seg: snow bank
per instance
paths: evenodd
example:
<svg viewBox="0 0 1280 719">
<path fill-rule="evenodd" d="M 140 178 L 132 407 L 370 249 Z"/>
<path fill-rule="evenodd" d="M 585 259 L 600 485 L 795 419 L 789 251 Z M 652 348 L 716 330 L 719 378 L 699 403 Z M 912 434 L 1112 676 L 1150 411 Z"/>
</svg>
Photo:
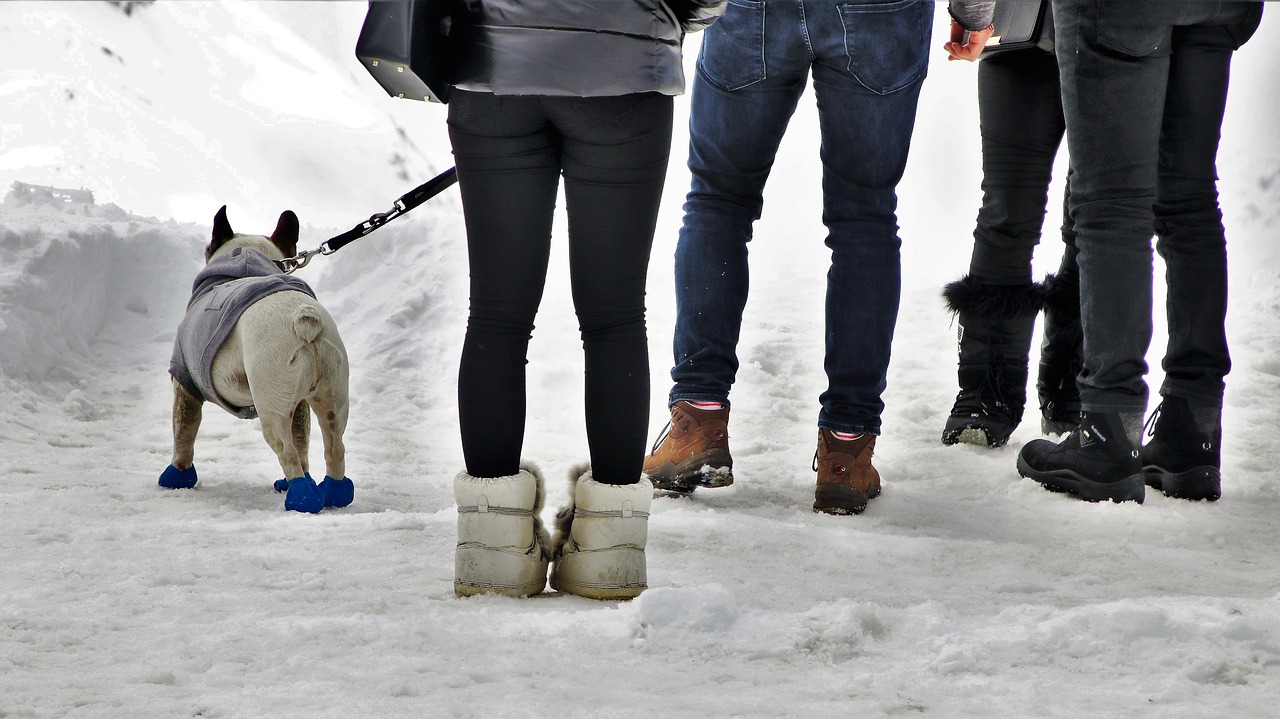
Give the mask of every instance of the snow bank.
<svg viewBox="0 0 1280 719">
<path fill-rule="evenodd" d="M 52 380 L 77 384 L 93 376 L 96 369 L 88 348 L 98 342 L 123 345 L 150 341 L 156 324 L 180 318 L 193 274 L 199 267 L 205 242 L 195 226 L 134 216 L 115 206 L 61 202 L 26 202 L 11 192 L 0 206 L 0 248 L 7 261 L 0 275 L 0 378 L 23 380 L 36 384 Z"/>
</svg>

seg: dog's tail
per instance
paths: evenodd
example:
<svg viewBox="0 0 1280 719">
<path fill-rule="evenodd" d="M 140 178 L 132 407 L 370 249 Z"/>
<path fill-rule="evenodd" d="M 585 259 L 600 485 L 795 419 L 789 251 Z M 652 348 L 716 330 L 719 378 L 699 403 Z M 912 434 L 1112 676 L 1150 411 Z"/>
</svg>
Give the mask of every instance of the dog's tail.
<svg viewBox="0 0 1280 719">
<path fill-rule="evenodd" d="M 313 343 L 320 334 L 323 326 L 321 318 L 316 308 L 309 305 L 304 305 L 297 310 L 294 317 L 293 330 L 297 337 L 307 344 Z"/>
</svg>

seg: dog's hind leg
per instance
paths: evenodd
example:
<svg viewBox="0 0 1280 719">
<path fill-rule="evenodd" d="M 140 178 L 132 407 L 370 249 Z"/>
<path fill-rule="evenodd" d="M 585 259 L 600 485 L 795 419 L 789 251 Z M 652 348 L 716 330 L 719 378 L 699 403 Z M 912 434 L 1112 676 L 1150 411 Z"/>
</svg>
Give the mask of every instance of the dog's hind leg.
<svg viewBox="0 0 1280 719">
<path fill-rule="evenodd" d="M 321 485 L 321 490 L 325 493 L 325 506 L 347 506 L 353 500 L 354 488 L 352 481 L 345 476 L 345 447 L 343 438 L 348 418 L 349 407 L 345 391 L 340 393 L 327 392 L 311 398 L 311 407 L 319 420 L 325 453 L 326 475 Z"/>
<path fill-rule="evenodd" d="M 293 444 L 298 455 L 304 474 L 309 473 L 309 443 L 311 423 L 311 415 L 308 403 L 304 400 L 298 403 L 294 409 L 292 425 L 292 434 Z"/>
<path fill-rule="evenodd" d="M 348 407 L 344 400 L 340 406 L 334 397 L 325 396 L 311 398 L 312 408 L 319 421 L 324 448 L 326 475 L 338 479 L 345 477 L 345 447 L 343 439 L 348 417 Z"/>
<path fill-rule="evenodd" d="M 262 434 L 267 444 L 277 456 L 285 478 L 291 479 L 304 476 L 306 472 L 295 444 L 295 412 L 265 412 L 260 409 L 259 414 Z"/>
<path fill-rule="evenodd" d="M 295 418 L 297 413 L 295 405 L 294 411 L 278 412 L 264 412 L 260 407 L 259 414 L 263 436 L 270 448 L 276 453 L 285 476 L 285 509 L 289 510 L 313 513 L 320 511 L 324 506 L 323 495 L 312 478 L 307 477 L 294 442 Z"/>
<path fill-rule="evenodd" d="M 194 464 L 194 444 L 202 419 L 202 401 L 189 393 L 177 380 L 173 381 L 174 395 L 172 420 L 173 442 L 173 452 L 170 466 L 164 471 L 159 479 L 159 485 L 168 488 L 191 488 L 197 483 L 198 479 Z"/>
<path fill-rule="evenodd" d="M 345 447 L 343 439 L 349 416 L 349 371 L 345 349 L 335 332 L 334 336 L 322 338 L 313 345 L 316 349 L 318 362 L 324 369 L 323 376 L 309 400 L 313 411 L 318 420 L 324 445 L 326 476 L 321 484 L 326 506 L 348 506 L 354 499 L 354 486 L 351 480 L 345 476 Z"/>
</svg>

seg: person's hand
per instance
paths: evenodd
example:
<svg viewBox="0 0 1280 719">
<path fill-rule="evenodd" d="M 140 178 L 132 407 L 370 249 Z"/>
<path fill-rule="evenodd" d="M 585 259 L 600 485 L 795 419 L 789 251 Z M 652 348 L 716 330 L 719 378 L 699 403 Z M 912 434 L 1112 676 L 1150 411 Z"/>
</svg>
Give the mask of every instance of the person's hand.
<svg viewBox="0 0 1280 719">
<path fill-rule="evenodd" d="M 948 61 L 960 60 L 973 61 L 978 59 L 984 46 L 994 33 L 994 26 L 989 26 L 981 30 L 973 31 L 966 30 L 962 25 L 953 19 L 951 23 L 951 40 L 943 45 L 949 56 Z"/>
</svg>

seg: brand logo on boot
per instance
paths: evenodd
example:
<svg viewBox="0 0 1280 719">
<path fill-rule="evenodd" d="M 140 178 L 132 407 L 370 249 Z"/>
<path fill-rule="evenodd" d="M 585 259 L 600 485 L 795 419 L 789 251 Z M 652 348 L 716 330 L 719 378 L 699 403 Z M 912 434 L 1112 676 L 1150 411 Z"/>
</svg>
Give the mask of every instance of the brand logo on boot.
<svg viewBox="0 0 1280 719">
<path fill-rule="evenodd" d="M 1082 438 L 1080 445 L 1082 448 L 1091 446 L 1097 443 L 1105 443 L 1109 440 L 1098 430 L 1096 426 L 1090 426 L 1088 427 L 1082 427 L 1080 431 Z"/>
</svg>

